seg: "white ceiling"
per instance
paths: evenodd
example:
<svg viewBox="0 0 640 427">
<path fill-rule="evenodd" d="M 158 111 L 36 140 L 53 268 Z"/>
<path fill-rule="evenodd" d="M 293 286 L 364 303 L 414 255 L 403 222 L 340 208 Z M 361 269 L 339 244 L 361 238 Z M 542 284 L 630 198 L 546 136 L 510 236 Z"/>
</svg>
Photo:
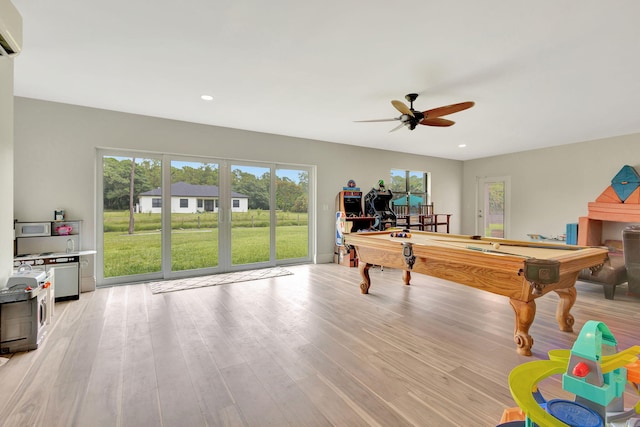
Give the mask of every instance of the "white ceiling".
<svg viewBox="0 0 640 427">
<path fill-rule="evenodd" d="M 291 0 L 190 0 L 174 1 L 108 0 L 12 0 L 23 17 L 24 34 L 23 51 L 15 60 L 15 95 L 20 96 L 213 125 L 463 160 L 640 132 L 637 105 L 640 94 L 640 2 L 636 0 L 537 0 L 474 0 L 405 2 L 338 0 L 309 1 Z M 458 123 L 448 128 L 421 126 L 389 133 L 396 123 L 353 123 L 357 120 L 399 117 L 390 102 L 412 92 L 421 94 L 414 105 L 418 111 L 464 101 L 476 101 L 474 108 L 445 117 Z M 202 93 L 214 96 L 213 102 L 200 100 Z"/>
</svg>

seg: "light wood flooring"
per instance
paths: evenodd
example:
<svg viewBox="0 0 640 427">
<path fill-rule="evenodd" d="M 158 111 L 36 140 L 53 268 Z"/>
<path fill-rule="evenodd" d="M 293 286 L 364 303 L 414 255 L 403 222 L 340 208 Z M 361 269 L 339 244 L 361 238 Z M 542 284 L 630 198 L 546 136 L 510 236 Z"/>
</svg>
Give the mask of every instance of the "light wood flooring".
<svg viewBox="0 0 640 427">
<path fill-rule="evenodd" d="M 578 300 L 572 311 L 576 319 L 575 333 L 559 332 L 554 315 L 558 299 L 554 293 L 538 299 L 537 315 L 530 332 L 534 339 L 533 357 L 518 356 L 512 339 L 514 316 L 507 298 L 415 273 L 410 286 L 403 286 L 400 271 L 371 269 L 372 284 L 369 295 L 360 295 L 358 270 L 333 264 L 285 267 L 295 274 L 289 276 L 154 295 L 144 283 L 108 288 L 82 294 L 80 300 L 56 304 L 55 322 L 39 350 L 15 354 L 0 369 L 0 426 L 290 426 L 496 426 L 505 408 L 515 406 L 508 387 L 508 373 L 518 364 L 543 358 L 550 349 L 571 347 L 583 324 L 590 319 L 605 321 L 618 340 L 621 349 L 640 344 L 640 298 L 626 296 L 626 284 L 618 288 L 615 300 L 605 300 L 600 285 L 578 282 Z M 549 380 L 542 392 L 562 396 L 558 380 Z"/>
</svg>

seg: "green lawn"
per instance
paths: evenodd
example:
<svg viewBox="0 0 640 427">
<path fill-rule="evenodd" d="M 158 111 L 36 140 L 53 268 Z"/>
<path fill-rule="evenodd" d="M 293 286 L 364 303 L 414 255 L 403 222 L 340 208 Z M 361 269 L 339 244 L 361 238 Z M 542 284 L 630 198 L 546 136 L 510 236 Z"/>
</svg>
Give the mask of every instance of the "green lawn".
<svg viewBox="0 0 640 427">
<path fill-rule="evenodd" d="M 218 214 L 210 212 L 205 213 L 183 214 L 172 213 L 172 229 L 209 229 L 218 227 Z M 269 227 L 269 211 L 254 209 L 243 213 L 232 213 L 232 219 L 233 227 Z M 104 232 L 127 232 L 129 225 L 129 211 L 109 211 L 104 213 Z M 161 227 L 161 214 L 143 213 L 134 213 L 135 232 L 150 231 L 158 231 Z M 308 226 L 308 214 L 282 211 L 276 211 L 276 218 L 278 226 Z"/>
<path fill-rule="evenodd" d="M 161 271 L 161 239 L 159 214 L 136 214 L 135 234 L 128 235 L 128 212 L 108 212 L 105 217 L 104 250 L 104 278 Z M 211 227 L 214 215 L 217 226 L 217 214 L 172 214 L 172 270 L 177 271 L 218 266 L 218 228 Z M 235 214 L 232 231 L 232 261 L 233 265 L 269 261 L 269 241 L 268 212 L 260 211 L 253 211 L 247 213 Z M 278 226 L 276 230 L 276 257 L 279 261 L 283 259 L 302 258 L 308 256 L 308 237 L 307 214 L 301 214 L 280 212 L 278 216 Z"/>
</svg>

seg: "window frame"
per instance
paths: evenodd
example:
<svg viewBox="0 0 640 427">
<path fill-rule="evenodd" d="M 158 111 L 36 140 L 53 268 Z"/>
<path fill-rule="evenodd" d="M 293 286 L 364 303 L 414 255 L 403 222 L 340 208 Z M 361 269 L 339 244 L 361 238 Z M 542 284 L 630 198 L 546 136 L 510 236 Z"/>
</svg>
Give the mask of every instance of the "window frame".
<svg viewBox="0 0 640 427">
<path fill-rule="evenodd" d="M 431 203 L 431 181 L 430 172 L 395 168 L 390 170 L 390 181 L 389 188 L 393 194 L 393 201 L 405 198 L 409 202 L 412 195 L 422 198 L 422 205 L 426 205 Z M 422 191 L 416 191 L 411 189 L 412 177 L 415 177 L 420 174 Z M 403 175 L 405 189 L 400 190 L 393 184 L 394 178 Z M 413 205 L 409 203 L 410 213 L 418 213 L 418 205 Z"/>
<path fill-rule="evenodd" d="M 274 207 L 269 211 L 271 252 L 269 262 L 260 263 L 246 263 L 232 264 L 227 249 L 231 243 L 230 232 L 231 219 L 230 179 L 229 165 L 237 162 L 232 159 L 221 159 L 210 157 L 192 157 L 184 155 L 104 148 L 98 148 L 96 152 L 96 205 L 98 218 L 104 215 L 104 159 L 109 157 L 138 158 L 157 160 L 162 167 L 161 178 L 163 193 L 161 197 L 152 197 L 158 207 L 162 209 L 162 227 L 157 231 L 161 233 L 162 245 L 162 266 L 160 271 L 151 271 L 139 274 L 104 277 L 104 258 L 100 256 L 96 257 L 96 283 L 97 287 L 127 284 L 135 281 L 179 278 L 192 276 L 194 272 L 210 274 L 267 266 L 315 262 L 318 256 L 316 229 L 317 225 L 316 204 L 317 190 L 316 185 L 317 169 L 315 165 L 286 164 L 263 162 L 250 162 L 242 161 L 242 165 L 251 163 L 261 167 L 268 167 L 270 171 L 270 205 Z M 227 199 L 222 201 L 219 197 L 209 199 L 214 210 L 222 219 L 218 221 L 220 233 L 219 255 L 223 261 L 214 266 L 193 270 L 172 270 L 170 259 L 171 241 L 171 212 L 161 207 L 173 205 L 170 190 L 171 178 L 171 165 L 173 161 L 182 162 L 194 162 L 213 161 L 220 165 L 221 177 L 220 188 L 224 189 Z M 306 255 L 295 258 L 285 256 L 280 258 L 276 254 L 276 230 L 279 226 L 276 215 L 276 176 L 283 169 L 307 173 L 306 193 L 307 197 L 307 246 Z M 103 248 L 105 243 L 105 232 L 104 221 L 99 219 L 96 226 L 96 247 Z M 239 206 L 242 206 L 241 199 L 236 199 Z M 206 204 L 208 199 L 204 198 L 202 203 Z"/>
</svg>

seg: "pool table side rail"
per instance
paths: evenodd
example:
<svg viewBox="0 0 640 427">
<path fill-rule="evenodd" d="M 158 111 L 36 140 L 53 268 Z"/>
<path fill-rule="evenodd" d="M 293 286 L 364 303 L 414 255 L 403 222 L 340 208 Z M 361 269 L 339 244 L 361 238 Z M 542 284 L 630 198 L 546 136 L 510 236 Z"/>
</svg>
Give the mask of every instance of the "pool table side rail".
<svg viewBox="0 0 640 427">
<path fill-rule="evenodd" d="M 607 250 L 602 248 L 580 247 L 576 250 L 565 251 L 559 250 L 557 256 L 552 257 L 560 262 L 560 280 L 556 283 L 545 286 L 540 295 L 533 295 L 532 286 L 522 275 L 525 258 L 513 255 L 479 252 L 470 249 L 413 244 L 413 251 L 416 261 L 412 269 L 408 269 L 402 253 L 402 241 L 393 239 L 367 238 L 365 233 L 361 235 L 349 235 L 346 242 L 355 247 L 360 263 L 377 265 L 420 273 L 444 279 L 523 301 L 529 301 L 556 289 L 573 287 L 580 270 L 603 264 L 607 257 Z"/>
<path fill-rule="evenodd" d="M 551 243 L 535 241 L 530 242 L 493 237 L 474 236 L 453 234 L 447 234 L 423 231 L 410 231 L 410 234 L 415 237 L 424 236 L 438 241 L 443 240 L 456 240 L 469 241 L 469 243 L 477 242 L 486 244 L 491 243 L 500 243 L 501 245 L 526 247 L 545 248 L 557 250 L 560 253 L 576 251 L 597 246 L 589 246 L 567 245 L 559 243 Z M 345 234 L 345 239 L 356 238 L 360 236 L 377 236 L 383 238 L 392 232 L 397 230 L 392 229 L 385 231 L 376 231 Z"/>
</svg>

